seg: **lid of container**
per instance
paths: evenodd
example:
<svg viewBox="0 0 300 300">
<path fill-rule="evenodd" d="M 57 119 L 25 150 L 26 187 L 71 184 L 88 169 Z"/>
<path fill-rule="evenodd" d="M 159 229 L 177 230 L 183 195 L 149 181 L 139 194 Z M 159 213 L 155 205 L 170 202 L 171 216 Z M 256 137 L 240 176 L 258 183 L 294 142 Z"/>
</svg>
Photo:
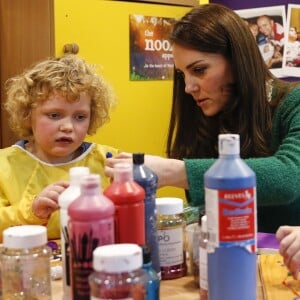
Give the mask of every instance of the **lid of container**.
<svg viewBox="0 0 300 300">
<path fill-rule="evenodd" d="M 202 218 L 205 214 L 205 210 L 204 209 L 200 209 L 199 207 L 198 214 L 198 224 L 200 227 L 202 222 Z"/>
<path fill-rule="evenodd" d="M 233 155 L 240 154 L 240 138 L 238 134 L 219 134 L 218 139 L 218 146 L 219 154 L 222 155 Z"/>
<path fill-rule="evenodd" d="M 133 164 L 137 164 L 139 165 L 144 164 L 144 153 L 133 153 Z"/>
<path fill-rule="evenodd" d="M 46 245 L 47 241 L 47 234 L 46 227 L 39 225 L 22 225 L 20 226 L 16 226 L 8 228 L 3 231 L 3 246 L 7 248 L 23 249 L 28 248 L 32 248 L 41 246 Z"/>
<path fill-rule="evenodd" d="M 58 200 L 58 201 L 60 208 L 66 209 L 80 194 L 80 184 L 83 177 L 89 175 L 90 171 L 88 167 L 71 167 L 69 171 L 70 180 L 70 184 L 68 188 L 67 188 L 59 195 Z"/>
<path fill-rule="evenodd" d="M 201 217 L 201 231 L 205 233 L 207 233 L 207 216 L 205 215 Z"/>
<path fill-rule="evenodd" d="M 100 174 L 93 173 L 91 174 L 86 175 L 81 178 L 80 185 L 81 187 L 90 188 L 94 188 L 100 186 L 101 186 L 101 178 Z"/>
<path fill-rule="evenodd" d="M 143 245 L 145 246 L 142 246 L 143 262 L 143 264 L 147 264 L 151 262 L 151 253 L 150 249 L 147 245 Z"/>
<path fill-rule="evenodd" d="M 132 164 L 123 162 L 125 163 L 117 163 L 114 167 L 114 181 L 117 182 L 123 182 L 133 180 L 133 175 Z"/>
<path fill-rule="evenodd" d="M 69 169 L 70 182 L 71 184 L 75 184 L 79 185 L 80 183 L 80 179 L 84 176 L 89 174 L 90 173 L 90 169 L 87 167 L 80 166 L 78 167 L 73 167 Z"/>
<path fill-rule="evenodd" d="M 109 272 L 107 273 L 123 272 L 127 272 L 131 271 L 136 270 L 142 267 L 143 261 L 142 248 L 136 244 L 121 243 L 119 244 L 114 244 L 102 246 L 97 247 L 93 252 L 93 266 L 96 271 Z"/>
<path fill-rule="evenodd" d="M 183 213 L 183 200 L 179 198 L 171 197 L 162 197 L 160 198 L 156 198 L 155 201 L 156 206 L 157 214 L 166 215 L 171 215 Z"/>
</svg>

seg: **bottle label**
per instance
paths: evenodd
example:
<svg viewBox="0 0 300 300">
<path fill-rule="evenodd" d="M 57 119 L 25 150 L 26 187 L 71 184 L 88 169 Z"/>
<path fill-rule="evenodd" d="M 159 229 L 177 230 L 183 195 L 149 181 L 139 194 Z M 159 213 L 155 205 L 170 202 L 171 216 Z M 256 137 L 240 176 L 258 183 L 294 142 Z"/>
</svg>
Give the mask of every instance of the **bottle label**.
<svg viewBox="0 0 300 300">
<path fill-rule="evenodd" d="M 113 217 L 88 223 L 86 222 L 78 222 L 70 220 L 68 228 L 69 228 L 70 248 L 71 287 L 73 298 L 77 300 L 87 300 L 90 294 L 90 289 L 88 281 L 88 277 L 93 271 L 93 251 L 99 246 L 114 243 L 113 233 L 114 234 Z"/>
<path fill-rule="evenodd" d="M 182 227 L 174 229 L 166 230 L 158 230 L 158 235 L 159 253 L 160 263 L 161 267 L 172 266 L 178 265 L 183 263 L 183 231 Z"/>
<path fill-rule="evenodd" d="M 207 252 L 205 248 L 201 247 L 199 247 L 199 274 L 200 280 L 199 285 L 200 283 L 200 288 L 204 290 L 208 290 L 208 286 L 207 269 Z"/>
<path fill-rule="evenodd" d="M 238 246 L 245 247 L 249 252 L 254 253 L 256 252 L 256 187 L 251 187 L 249 188 L 234 190 L 223 190 L 205 189 L 205 201 L 207 217 L 208 235 L 209 233 L 208 246 L 208 252 L 213 252 L 216 247 L 227 247 Z"/>
</svg>

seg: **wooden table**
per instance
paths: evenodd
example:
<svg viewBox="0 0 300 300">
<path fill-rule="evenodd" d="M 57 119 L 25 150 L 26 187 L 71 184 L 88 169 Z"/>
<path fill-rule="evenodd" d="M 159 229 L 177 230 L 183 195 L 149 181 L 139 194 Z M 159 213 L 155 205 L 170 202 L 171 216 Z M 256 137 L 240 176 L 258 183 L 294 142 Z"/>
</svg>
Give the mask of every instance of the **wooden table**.
<svg viewBox="0 0 300 300">
<path fill-rule="evenodd" d="M 294 281 L 290 276 L 287 280 L 291 287 L 287 287 L 281 282 L 287 277 L 288 272 L 282 262 L 282 257 L 278 254 L 258 254 L 257 300 L 291 300 L 300 299 L 295 296 L 291 288 L 297 289 L 299 285 L 299 293 L 300 291 L 300 282 Z M 190 275 L 178 279 L 161 281 L 160 296 L 160 300 L 180 300 L 184 299 L 193 300 L 199 300 L 199 291 L 192 276 Z M 56 281 L 52 281 L 52 299 L 61 299 L 62 295 L 62 283 L 61 279 Z"/>
</svg>

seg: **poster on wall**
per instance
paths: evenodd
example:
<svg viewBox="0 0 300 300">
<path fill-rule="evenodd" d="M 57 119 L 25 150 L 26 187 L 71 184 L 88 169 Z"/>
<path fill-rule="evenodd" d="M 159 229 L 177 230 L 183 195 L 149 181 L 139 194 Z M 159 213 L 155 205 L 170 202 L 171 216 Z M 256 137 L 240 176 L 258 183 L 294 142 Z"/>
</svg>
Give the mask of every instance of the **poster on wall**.
<svg viewBox="0 0 300 300">
<path fill-rule="evenodd" d="M 288 76 L 300 76 L 300 5 L 295 5 L 289 4 L 288 7 L 287 18 L 286 41 L 285 40 L 284 57 L 283 62 L 284 74 Z"/>
<path fill-rule="evenodd" d="M 278 77 L 284 77 L 283 66 L 283 59 L 285 44 L 286 20 L 285 7 L 283 4 L 278 6 L 274 6 L 237 10 L 236 11 L 245 21 L 248 25 L 254 37 L 265 62 L 268 67 L 273 74 Z"/>
<path fill-rule="evenodd" d="M 130 15 L 130 80 L 134 81 L 147 80 L 171 80 L 173 77 L 173 60 L 172 47 L 168 38 L 174 23 L 177 20 L 173 18 L 168 18 L 149 16 L 137 15 Z"/>
</svg>

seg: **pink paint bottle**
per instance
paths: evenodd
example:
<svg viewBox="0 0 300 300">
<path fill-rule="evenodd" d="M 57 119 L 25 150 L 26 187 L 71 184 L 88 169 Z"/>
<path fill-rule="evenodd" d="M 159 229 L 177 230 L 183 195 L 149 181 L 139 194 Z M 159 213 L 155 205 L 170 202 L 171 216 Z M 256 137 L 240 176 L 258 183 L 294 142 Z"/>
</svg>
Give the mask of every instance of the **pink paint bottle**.
<svg viewBox="0 0 300 300">
<path fill-rule="evenodd" d="M 99 174 L 92 174 L 82 177 L 80 186 L 81 190 L 81 195 L 69 205 L 68 210 L 69 219 L 68 228 L 70 244 L 70 259 L 71 281 L 71 291 L 73 300 L 90 300 L 90 290 L 88 281 L 88 277 L 93 271 L 93 250 L 99 246 L 114 243 L 114 216 L 115 208 L 112 201 L 102 194 L 101 189 L 101 179 Z"/>
</svg>

